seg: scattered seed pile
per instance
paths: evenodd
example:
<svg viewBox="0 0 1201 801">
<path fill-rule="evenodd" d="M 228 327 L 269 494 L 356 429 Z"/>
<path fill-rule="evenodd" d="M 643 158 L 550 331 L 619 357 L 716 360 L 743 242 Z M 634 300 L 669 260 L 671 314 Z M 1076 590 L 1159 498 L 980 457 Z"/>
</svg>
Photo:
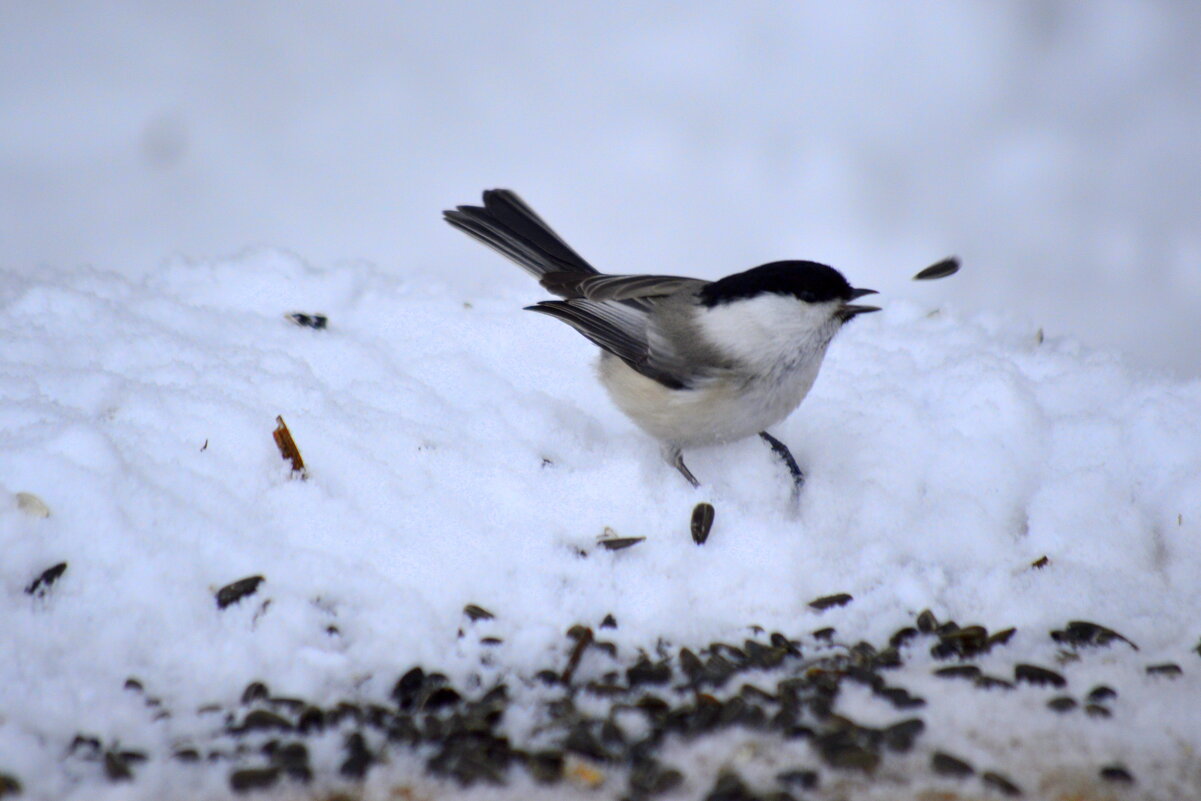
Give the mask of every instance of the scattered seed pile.
<svg viewBox="0 0 1201 801">
<path fill-rule="evenodd" d="M 387 698 L 345 700 L 323 704 L 275 695 L 263 681 L 249 684 L 235 707 L 205 706 L 198 714 L 219 716 L 222 722 L 209 741 L 178 744 L 168 758 L 198 770 L 225 770 L 230 790 L 243 793 L 332 780 L 352 785 L 394 754 L 406 752 L 420 759 L 428 775 L 464 787 L 508 784 L 519 770 L 540 785 L 617 786 L 616 798 L 647 799 L 672 793 L 686 783 L 683 768 L 666 757 L 671 742 L 695 743 L 739 729 L 767 740 L 805 742 L 795 763 L 779 766 L 770 784 L 752 783 L 734 770 L 721 770 L 703 795 L 708 801 L 777 801 L 820 797 L 827 781 L 852 773 L 869 780 L 886 761 L 915 751 L 928 727 L 921 714 L 928 703 L 892 679 L 915 649 L 926 648 L 935 659 L 955 662 L 933 671 L 938 678 L 970 682 L 983 691 L 1016 691 L 1023 685 L 1064 690 L 1067 680 L 1049 667 L 1018 663 L 1007 676 L 987 675 L 970 660 L 1005 646 L 1016 631 L 939 621 L 926 610 L 882 644 L 841 644 L 834 628 L 824 628 L 798 639 L 752 627 L 755 635 L 739 644 L 716 642 L 702 648 L 659 646 L 624 659 L 603 634 L 619 624 L 610 614 L 595 629 L 579 624 L 568 630 L 567 661 L 520 680 L 470 688 L 454 685 L 444 674 L 417 665 L 402 672 Z M 929 775 L 974 783 L 970 792 L 1006 798 L 1025 795 L 1021 779 L 941 750 L 928 749 Z M 80 733 L 69 746 L 69 758 L 95 763 L 112 782 L 133 781 L 149 754 Z M 1119 633 L 1095 623 L 1074 620 L 1049 636 L 1064 648 L 1137 646 Z M 850 684 L 864 688 L 894 709 L 894 719 L 885 725 L 861 725 L 840 708 L 840 699 Z M 1082 705 L 1089 717 L 1109 718 L 1117 690 L 1103 685 L 1090 688 L 1080 700 L 1063 692 L 1046 702 L 1050 711 L 1064 714 Z M 537 698 L 536 727 L 522 740 L 515 739 L 503 724 L 516 697 Z M 310 742 L 331 738 L 337 742 L 336 776 L 321 776 L 310 758 Z M 1121 764 L 1096 765 L 1098 781 L 1120 787 L 1134 786 L 1135 776 Z M 125 689 L 142 695 L 155 716 L 172 714 L 134 677 Z M 19 778 L 0 774 L 0 798 L 20 794 Z M 815 610 L 847 604 L 852 598 L 844 593 L 812 601 Z M 576 677 L 585 657 L 603 665 L 586 681 Z M 1179 675 L 1178 664 L 1147 665 L 1150 674 Z M 489 610 L 470 604 L 463 612 L 472 621 L 491 617 Z M 228 587 L 218 601 L 232 602 Z M 238 589 L 254 591 L 248 579 Z"/>
</svg>

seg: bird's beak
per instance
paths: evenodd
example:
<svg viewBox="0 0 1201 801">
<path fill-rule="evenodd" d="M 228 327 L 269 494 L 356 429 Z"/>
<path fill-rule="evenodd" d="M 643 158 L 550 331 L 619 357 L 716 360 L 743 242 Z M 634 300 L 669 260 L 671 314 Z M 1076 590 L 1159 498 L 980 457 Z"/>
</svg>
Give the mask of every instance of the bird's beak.
<svg viewBox="0 0 1201 801">
<path fill-rule="evenodd" d="M 848 304 L 839 309 L 836 314 L 841 320 L 844 323 L 856 316 L 862 314 L 880 311 L 881 307 Z"/>
<path fill-rule="evenodd" d="M 856 316 L 862 314 L 880 311 L 881 307 L 853 304 L 844 304 L 836 313 L 837 317 L 844 323 Z M 861 288 L 853 288 L 851 291 L 851 299 L 857 299 L 866 295 L 872 294 L 876 294 L 876 290 Z"/>
</svg>

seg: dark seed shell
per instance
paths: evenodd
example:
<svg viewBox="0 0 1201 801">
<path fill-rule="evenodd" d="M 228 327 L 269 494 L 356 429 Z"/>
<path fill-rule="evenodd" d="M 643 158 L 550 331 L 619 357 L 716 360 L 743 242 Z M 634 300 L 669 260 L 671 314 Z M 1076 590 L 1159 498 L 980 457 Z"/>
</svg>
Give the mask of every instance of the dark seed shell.
<svg viewBox="0 0 1201 801">
<path fill-rule="evenodd" d="M 705 502 L 700 502 L 694 507 L 691 517 L 690 529 L 692 538 L 696 544 L 703 545 L 707 540 L 714 522 L 715 510 L 712 504 Z"/>
<path fill-rule="evenodd" d="M 1134 778 L 1132 774 L 1122 766 L 1118 765 L 1110 765 L 1102 768 L 1099 772 L 1100 777 L 1104 780 L 1112 782 L 1117 782 L 1129 784 L 1134 782 Z"/>
<path fill-rule="evenodd" d="M 960 265 L 958 258 L 954 257 L 949 257 L 938 262 L 922 270 L 913 276 L 913 280 L 919 281 L 932 280 L 936 280 L 948 277 L 958 272 Z"/>
<path fill-rule="evenodd" d="M 475 604 L 467 604 L 464 608 L 464 612 L 472 621 L 483 620 L 489 620 L 495 617 L 493 613 L 482 607 Z"/>
<path fill-rule="evenodd" d="M 255 593 L 261 583 L 266 579 L 261 575 L 254 575 L 231 583 L 218 590 L 216 594 L 216 601 L 219 609 L 223 609 Z"/>
<path fill-rule="evenodd" d="M 1010 797 L 1014 797 L 1022 795 L 1021 789 L 1006 777 L 998 773 L 989 771 L 982 774 L 981 778 L 983 783 L 987 786 L 999 792 L 1003 795 Z"/>
<path fill-rule="evenodd" d="M 29 595 L 35 595 L 40 598 L 45 596 L 46 593 L 50 588 L 63 574 L 67 568 L 67 562 L 61 562 L 46 569 L 40 574 L 25 588 L 24 592 Z"/>
<path fill-rule="evenodd" d="M 969 763 L 944 752 L 937 751 L 932 754 L 931 761 L 931 769 L 939 775 L 961 778 L 974 774 L 974 769 Z"/>
<path fill-rule="evenodd" d="M 1163 663 L 1165 664 L 1154 665 L 1146 667 L 1146 673 L 1149 675 L 1161 675 L 1174 677 L 1184 673 L 1179 665 L 1172 663 Z"/>
<path fill-rule="evenodd" d="M 810 607 L 820 611 L 823 611 L 830 608 L 844 606 L 853 600 L 853 596 L 846 593 L 839 593 L 834 595 L 824 596 L 816 599 L 808 603 Z"/>
<path fill-rule="evenodd" d="M 980 669 L 974 665 L 956 665 L 935 670 L 934 675 L 941 678 L 962 678 L 977 679 L 981 674 Z"/>
<path fill-rule="evenodd" d="M 1069 696 L 1060 696 L 1047 701 L 1047 707 L 1056 712 L 1064 713 L 1075 709 L 1078 705 L 1075 699 Z"/>
<path fill-rule="evenodd" d="M 269 788 L 279 779 L 280 769 L 273 766 L 266 768 L 257 768 L 237 770 L 230 775 L 230 786 L 236 793 Z"/>
<path fill-rule="evenodd" d="M 1050 685 L 1057 688 L 1066 686 L 1067 682 L 1062 675 L 1051 670 L 1034 665 L 1020 664 L 1015 667 L 1015 681 L 1028 683 L 1038 686 Z"/>
<path fill-rule="evenodd" d="M 638 537 L 598 538 L 597 544 L 611 551 L 615 551 L 628 548 L 645 541 L 646 537 L 642 536 Z"/>
</svg>

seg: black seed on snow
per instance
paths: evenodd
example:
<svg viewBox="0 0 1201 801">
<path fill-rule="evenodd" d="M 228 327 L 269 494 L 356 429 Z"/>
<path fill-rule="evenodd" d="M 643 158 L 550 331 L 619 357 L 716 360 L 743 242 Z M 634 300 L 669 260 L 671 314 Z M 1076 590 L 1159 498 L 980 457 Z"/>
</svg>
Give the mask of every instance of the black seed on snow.
<svg viewBox="0 0 1201 801">
<path fill-rule="evenodd" d="M 776 696 L 752 684 L 747 683 L 742 685 L 739 691 L 740 696 L 750 703 L 757 704 L 773 703 L 777 700 Z"/>
<path fill-rule="evenodd" d="M 1050 563 L 1049 557 L 1048 558 L 1045 554 L 1031 563 L 1031 567 L 1038 569 L 1042 569 Z"/>
<path fill-rule="evenodd" d="M 219 589 L 216 594 L 216 601 L 219 609 L 223 609 L 255 593 L 261 583 L 266 579 L 261 575 L 254 575 L 231 583 Z"/>
<path fill-rule="evenodd" d="M 1109 765 L 1100 769 L 1099 774 L 1102 779 L 1106 781 L 1124 783 L 1129 784 L 1134 782 L 1134 778 L 1130 772 L 1120 765 Z"/>
<path fill-rule="evenodd" d="M 619 684 L 595 682 L 590 682 L 585 685 L 584 689 L 591 694 L 603 697 L 614 697 L 624 695 L 630 692 L 630 688 Z"/>
<path fill-rule="evenodd" d="M 247 685 L 241 697 L 242 704 L 250 704 L 254 702 L 267 699 L 270 694 L 266 685 L 258 680 Z"/>
<path fill-rule="evenodd" d="M 200 757 L 199 752 L 193 748 L 184 748 L 176 751 L 172 754 L 172 757 L 182 762 L 188 763 L 197 762 Z"/>
<path fill-rule="evenodd" d="M 473 604 L 467 604 L 464 608 L 464 614 L 469 617 L 472 621 L 483 620 L 489 620 L 495 618 L 494 614 L 480 606 Z"/>
<path fill-rule="evenodd" d="M 1098 685 L 1090 691 L 1086 697 L 1088 701 L 1095 703 L 1103 702 L 1117 697 L 1117 692 L 1110 687 L 1105 685 Z"/>
<path fill-rule="evenodd" d="M 461 700 L 461 695 L 451 687 L 443 686 L 432 691 L 426 698 L 420 707 L 424 711 L 436 711 L 455 704 Z"/>
<path fill-rule="evenodd" d="M 691 536 L 696 544 L 702 545 L 706 542 L 711 530 L 715 516 L 715 510 L 712 504 L 705 502 L 701 502 L 696 505 L 693 510 L 690 523 Z"/>
<path fill-rule="evenodd" d="M 985 675 L 981 675 L 975 679 L 974 684 L 977 688 L 989 690 L 990 689 L 1004 689 L 1009 690 L 1014 688 L 1014 684 L 1008 681 L 996 677 Z"/>
<path fill-rule="evenodd" d="M 306 327 L 318 330 L 322 330 L 326 329 L 328 321 L 327 316 L 322 314 L 312 314 L 297 312 L 284 314 L 288 320 L 301 327 Z"/>
<path fill-rule="evenodd" d="M 297 722 L 297 730 L 303 734 L 318 733 L 324 729 L 325 723 L 325 716 L 323 712 L 320 708 L 313 706 L 308 706 L 301 713 Z"/>
<path fill-rule="evenodd" d="M 704 668 L 703 664 L 697 656 L 689 648 L 682 648 L 679 654 L 679 660 L 681 669 L 691 681 L 697 681 L 703 672 Z"/>
<path fill-rule="evenodd" d="M 277 713 L 264 709 L 255 709 L 247 714 L 240 725 L 229 729 L 232 734 L 242 734 L 253 731 L 292 731 L 294 727 L 290 721 Z"/>
<path fill-rule="evenodd" d="M 813 770 L 789 770 L 777 774 L 776 778 L 779 783 L 789 786 L 794 786 L 803 790 L 815 789 L 819 783 L 819 776 L 817 772 Z"/>
<path fill-rule="evenodd" d="M 836 631 L 834 627 L 826 627 L 813 631 L 812 634 L 815 639 L 826 641 L 831 641 Z"/>
<path fill-rule="evenodd" d="M 390 696 L 396 700 L 401 709 L 410 709 L 416 701 L 425 683 L 426 678 L 424 671 L 421 667 L 414 667 L 406 673 L 399 679 Z"/>
<path fill-rule="evenodd" d="M 897 687 L 885 687 L 876 692 L 876 694 L 886 699 L 897 709 L 906 709 L 919 708 L 926 705 L 926 701 L 922 698 L 910 695 L 908 691 L 903 688 Z"/>
<path fill-rule="evenodd" d="M 1098 704 L 1091 703 L 1085 705 L 1084 709 L 1087 715 L 1091 717 L 1108 718 L 1112 716 L 1112 714 L 1108 708 Z"/>
<path fill-rule="evenodd" d="M 1075 699 L 1069 696 L 1060 696 L 1047 701 L 1047 707 L 1052 710 L 1061 713 L 1070 711 L 1076 708 L 1078 704 Z"/>
<path fill-rule="evenodd" d="M 0 773 L 0 799 L 9 796 L 21 795 L 23 789 L 21 784 L 17 778 L 8 774 Z"/>
<path fill-rule="evenodd" d="M 889 642 L 891 647 L 898 648 L 903 645 L 909 640 L 918 635 L 918 630 L 913 627 L 904 627 L 895 632 L 890 638 Z"/>
<path fill-rule="evenodd" d="M 1008 797 L 1014 797 L 1022 795 L 1021 789 L 1015 784 L 1007 778 L 999 773 L 989 771 L 983 773 L 981 776 L 982 783 Z"/>
<path fill-rule="evenodd" d="M 121 754 L 111 751 L 107 751 L 104 755 L 104 769 L 106 777 L 112 782 L 132 780 L 133 776 L 132 772 L 126 761 Z"/>
<path fill-rule="evenodd" d="M 142 692 L 144 689 L 142 682 L 135 678 L 131 677 L 126 679 L 123 686 L 124 689 L 136 692 Z"/>
<path fill-rule="evenodd" d="M 40 574 L 25 588 L 24 592 L 29 595 L 35 595 L 40 598 L 45 596 L 46 593 L 50 588 L 63 574 L 67 568 L 67 562 L 61 562 L 46 569 Z"/>
<path fill-rule="evenodd" d="M 917 630 L 921 633 L 933 633 L 939 625 L 937 619 L 929 609 L 925 609 L 919 614 L 916 620 L 916 624 Z"/>
<path fill-rule="evenodd" d="M 755 797 L 736 773 L 725 771 L 718 776 L 709 794 L 705 797 L 705 801 L 756 801 Z"/>
<path fill-rule="evenodd" d="M 1147 666 L 1145 670 L 1148 675 L 1161 675 L 1174 677 L 1182 674 L 1182 670 L 1179 665 L 1172 663 L 1166 663 L 1157 665 Z"/>
<path fill-rule="evenodd" d="M 655 760 L 650 758 L 637 759 L 630 771 L 628 782 L 630 789 L 640 796 L 652 796 L 659 795 L 669 792 L 679 786 L 683 780 L 683 775 L 677 770 L 670 768 L 665 768 Z"/>
<path fill-rule="evenodd" d="M 925 729 L 925 723 L 920 718 L 911 718 L 899 722 L 884 729 L 882 733 L 882 743 L 890 750 L 904 753 L 911 749 L 916 739 Z"/>
<path fill-rule="evenodd" d="M 73 755 L 78 751 L 82 751 L 86 752 L 85 758 L 93 759 L 98 758 L 101 744 L 98 738 L 77 734 L 73 739 L 69 747 L 68 753 Z"/>
<path fill-rule="evenodd" d="M 822 758 L 829 766 L 837 769 L 871 771 L 877 767 L 881 760 L 879 755 L 855 741 L 854 733 L 850 731 L 833 731 L 819 734 L 815 737 L 814 742 Z"/>
<path fill-rule="evenodd" d="M 626 671 L 627 680 L 630 685 L 649 684 L 656 685 L 669 683 L 672 675 L 670 666 L 664 661 L 652 664 L 648 658 L 644 657 Z"/>
<path fill-rule="evenodd" d="M 767 646 L 753 640 L 747 639 L 743 648 L 749 666 L 762 669 L 771 669 L 777 667 L 788 654 L 787 650 L 781 647 Z"/>
<path fill-rule="evenodd" d="M 554 685 L 559 683 L 560 677 L 557 672 L 548 669 L 544 669 L 535 674 L 535 678 L 546 685 Z"/>
<path fill-rule="evenodd" d="M 931 761 L 931 768 L 937 775 L 959 778 L 967 777 L 974 773 L 974 768 L 968 763 L 944 752 L 937 751 L 932 754 Z"/>
<path fill-rule="evenodd" d="M 273 767 L 244 769 L 234 771 L 230 776 L 230 787 L 236 792 L 243 792 L 271 788 L 279 778 L 280 768 L 272 766 Z"/>
<path fill-rule="evenodd" d="M 368 769 L 375 761 L 374 756 L 367 750 L 364 738 L 361 733 L 353 732 L 346 739 L 344 746 L 348 756 L 339 768 L 341 775 L 351 778 L 360 779 L 364 777 Z"/>
<path fill-rule="evenodd" d="M 1070 621 L 1064 630 L 1055 630 L 1050 633 L 1051 638 L 1058 643 L 1071 646 L 1105 646 L 1111 644 L 1114 640 L 1125 642 L 1137 651 L 1139 647 L 1124 636 L 1109 628 L 1087 621 Z"/>
<path fill-rule="evenodd" d="M 783 649 L 789 654 L 795 656 L 800 656 L 799 643 L 791 640 L 779 632 L 773 632 L 770 636 L 770 641 L 773 647 Z"/>
<path fill-rule="evenodd" d="M 878 652 L 873 661 L 873 665 L 877 668 L 882 669 L 888 669 L 901 667 L 903 663 L 897 648 L 891 646 Z"/>
<path fill-rule="evenodd" d="M 645 536 L 637 537 L 598 538 L 597 543 L 600 546 L 610 551 L 615 551 L 629 548 L 646 540 Z"/>
<path fill-rule="evenodd" d="M 1067 682 L 1062 675 L 1051 670 L 1030 664 L 1020 664 L 1015 667 L 1015 682 L 1024 682 L 1038 686 L 1044 686 L 1049 685 L 1057 688 L 1066 686 Z"/>
<path fill-rule="evenodd" d="M 962 678 L 975 679 L 981 676 L 981 670 L 976 665 L 956 665 L 935 670 L 934 675 L 941 678 Z"/>
<path fill-rule="evenodd" d="M 481 645 L 490 647 L 499 645 L 503 643 L 503 639 L 495 637 L 485 637 L 480 640 Z"/>
<path fill-rule="evenodd" d="M 853 600 L 853 596 L 846 593 L 839 593 L 831 595 L 820 597 L 810 602 L 809 606 L 815 610 L 822 611 L 830 608 L 844 606 Z"/>
<path fill-rule="evenodd" d="M 994 633 L 987 638 L 986 647 L 990 648 L 996 645 L 1006 645 L 1016 632 L 1016 629 L 1011 627 Z"/>
<path fill-rule="evenodd" d="M 959 625 L 953 621 L 948 621 L 936 627 L 933 633 L 941 637 L 944 637 L 959 630 Z"/>
<path fill-rule="evenodd" d="M 581 722 L 572 727 L 563 743 L 564 750 L 599 761 L 607 761 L 611 756 L 592 731 L 587 722 Z"/>
<path fill-rule="evenodd" d="M 726 657 L 740 663 L 746 661 L 747 657 L 746 653 L 741 649 L 729 644 L 721 642 L 714 642 L 709 647 L 710 652 L 716 654 Z"/>
<path fill-rule="evenodd" d="M 617 628 L 617 622 L 612 614 L 606 614 L 600 624 L 600 628 Z"/>
</svg>

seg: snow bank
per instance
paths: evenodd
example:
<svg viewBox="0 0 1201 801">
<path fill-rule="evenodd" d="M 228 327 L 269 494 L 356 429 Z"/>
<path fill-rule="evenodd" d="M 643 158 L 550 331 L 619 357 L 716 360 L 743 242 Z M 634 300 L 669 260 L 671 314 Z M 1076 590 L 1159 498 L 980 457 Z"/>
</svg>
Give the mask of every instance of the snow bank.
<svg viewBox="0 0 1201 801">
<path fill-rule="evenodd" d="M 659 459 L 657 448 L 612 408 L 591 375 L 592 346 L 563 325 L 519 310 L 541 294 L 516 271 L 501 293 L 484 296 L 462 286 L 415 284 L 362 264 L 317 271 L 288 253 L 266 250 L 212 263 L 175 262 L 144 281 L 85 268 L 0 277 L 0 493 L 0 671 L 0 772 L 15 772 L 32 798 L 99 798 L 109 791 L 99 767 L 63 757 L 80 731 L 164 757 L 174 744 L 212 729 L 202 714 L 154 719 L 123 685 L 132 676 L 175 711 L 235 701 L 250 680 L 265 679 L 279 694 L 311 698 L 386 695 L 400 672 L 414 664 L 436 665 L 458 682 L 476 675 L 523 676 L 566 657 L 565 629 L 612 614 L 620 624 L 608 636 L 624 651 L 742 639 L 752 624 L 798 636 L 831 625 L 848 641 L 882 641 L 926 607 L 941 618 L 1018 629 L 1004 658 L 1051 665 L 1060 649 L 1046 634 L 1074 619 L 1096 620 L 1139 645 L 1090 651 L 1059 667 L 1079 694 L 1099 682 L 1121 687 L 1113 721 L 1054 715 L 1037 692 L 987 697 L 928 675 L 939 664 L 917 648 L 905 666 L 916 690 L 928 691 L 928 725 L 1034 785 L 1059 771 L 1120 759 L 1148 793 L 1198 791 L 1194 749 L 1201 740 L 1197 610 L 1201 605 L 1201 385 L 1137 372 L 1112 355 L 1041 335 L 1023 322 L 894 302 L 839 334 L 812 395 L 779 430 L 810 476 L 798 508 L 790 507 L 787 474 L 758 440 L 687 454 L 703 488 L 695 491 Z M 284 417 L 308 465 L 308 480 L 293 478 L 270 437 L 276 414 Z M 113 797 L 155 798 L 183 769 L 161 760 Z M 251 574 L 266 578 L 254 596 L 219 611 L 213 593 Z M 703 548 L 689 538 L 690 510 L 702 499 L 716 506 L 716 524 Z M 605 528 L 647 541 L 616 553 L 595 546 Z M 328 330 L 300 328 L 282 316 L 293 311 L 326 313 Z M 838 591 L 855 596 L 848 606 L 819 613 L 808 602 Z M 1180 663 L 1181 677 L 1147 676 L 1146 665 Z M 31 585 L 44 570 L 64 561 L 68 568 L 51 584 Z M 469 624 L 461 610 L 471 602 L 496 617 Z M 35 494 L 51 514 L 18 506 L 16 493 Z"/>
</svg>

